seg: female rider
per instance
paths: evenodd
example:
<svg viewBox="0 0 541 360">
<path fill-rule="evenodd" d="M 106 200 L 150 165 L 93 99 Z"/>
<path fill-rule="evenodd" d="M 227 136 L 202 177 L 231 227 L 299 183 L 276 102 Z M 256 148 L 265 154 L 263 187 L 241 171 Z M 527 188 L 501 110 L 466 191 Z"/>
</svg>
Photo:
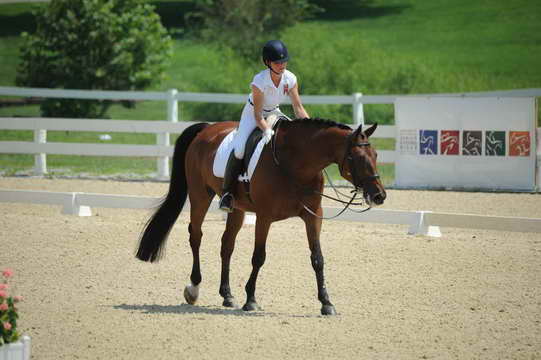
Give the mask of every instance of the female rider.
<svg viewBox="0 0 541 360">
<path fill-rule="evenodd" d="M 264 46 L 262 52 L 263 62 L 268 68 L 255 75 L 251 84 L 251 93 L 244 107 L 237 133 L 233 142 L 234 149 L 229 156 L 225 172 L 223 186 L 223 195 L 220 200 L 219 209 L 229 212 L 233 211 L 234 200 L 233 193 L 236 183 L 242 169 L 242 164 L 247 138 L 257 126 L 263 131 L 263 137 L 266 144 L 270 141 L 273 134 L 272 125 L 266 121 L 267 117 L 272 114 L 283 116 L 278 106 L 285 100 L 286 96 L 290 97 L 296 118 L 309 118 L 308 114 L 302 105 L 298 90 L 297 79 L 295 75 L 286 69 L 289 58 L 288 51 L 284 43 L 279 40 L 270 40 Z"/>
</svg>

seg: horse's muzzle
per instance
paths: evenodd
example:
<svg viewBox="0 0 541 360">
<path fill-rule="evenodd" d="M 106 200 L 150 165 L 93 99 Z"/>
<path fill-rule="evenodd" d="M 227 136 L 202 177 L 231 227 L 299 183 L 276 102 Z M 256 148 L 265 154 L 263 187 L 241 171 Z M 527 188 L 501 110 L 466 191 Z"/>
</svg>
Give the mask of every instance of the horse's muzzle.
<svg viewBox="0 0 541 360">
<path fill-rule="evenodd" d="M 386 194 L 385 190 L 382 190 L 375 193 L 376 194 L 366 192 L 365 190 L 364 195 L 364 197 L 367 204 L 371 206 L 374 205 L 378 206 L 383 204 L 386 198 Z"/>
<path fill-rule="evenodd" d="M 374 194 L 373 200 L 376 205 L 382 205 L 384 202 L 386 198 L 386 194 L 384 190 L 383 192 L 380 192 L 375 195 Z"/>
</svg>

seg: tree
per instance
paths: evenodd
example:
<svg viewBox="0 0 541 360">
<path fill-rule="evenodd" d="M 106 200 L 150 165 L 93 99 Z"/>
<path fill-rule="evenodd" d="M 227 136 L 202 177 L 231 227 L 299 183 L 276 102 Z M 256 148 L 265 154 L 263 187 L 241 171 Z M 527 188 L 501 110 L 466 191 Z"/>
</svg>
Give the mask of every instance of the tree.
<svg viewBox="0 0 541 360">
<path fill-rule="evenodd" d="M 197 10 L 188 14 L 188 22 L 196 29 L 196 33 L 203 39 L 230 47 L 243 56 L 252 58 L 259 53 L 262 44 L 274 37 L 278 37 L 281 31 L 314 14 L 320 9 L 306 0 L 194 0 Z"/>
<path fill-rule="evenodd" d="M 164 75 L 166 63 L 171 54 L 172 42 L 154 9 L 143 0 L 52 0 L 49 4 L 35 13 L 37 29 L 33 35 L 24 32 L 21 56 L 16 83 L 20 86 L 75 89 L 126 90 L 142 90 L 160 81 Z M 111 104 L 111 101 L 55 99 L 46 99 L 41 106 L 42 116 L 85 117 L 103 117 Z"/>
</svg>

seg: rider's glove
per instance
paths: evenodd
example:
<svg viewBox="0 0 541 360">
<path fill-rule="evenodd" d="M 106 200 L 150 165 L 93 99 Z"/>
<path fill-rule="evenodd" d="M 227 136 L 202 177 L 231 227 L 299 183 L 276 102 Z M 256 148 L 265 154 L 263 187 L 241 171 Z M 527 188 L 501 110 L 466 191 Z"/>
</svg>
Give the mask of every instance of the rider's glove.
<svg viewBox="0 0 541 360">
<path fill-rule="evenodd" d="M 263 136 L 264 141 L 265 139 L 265 144 L 268 144 L 270 141 L 274 132 L 272 129 L 268 128 L 264 131 Z"/>
</svg>

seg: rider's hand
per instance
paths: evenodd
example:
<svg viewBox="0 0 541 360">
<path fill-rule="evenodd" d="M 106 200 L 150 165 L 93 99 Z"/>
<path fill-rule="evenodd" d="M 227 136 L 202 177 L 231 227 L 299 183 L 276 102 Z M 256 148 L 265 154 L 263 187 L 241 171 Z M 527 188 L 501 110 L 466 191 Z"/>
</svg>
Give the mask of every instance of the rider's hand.
<svg viewBox="0 0 541 360">
<path fill-rule="evenodd" d="M 263 132 L 263 139 L 265 140 L 265 144 L 268 144 L 270 141 L 274 132 L 272 129 L 268 128 Z"/>
</svg>

